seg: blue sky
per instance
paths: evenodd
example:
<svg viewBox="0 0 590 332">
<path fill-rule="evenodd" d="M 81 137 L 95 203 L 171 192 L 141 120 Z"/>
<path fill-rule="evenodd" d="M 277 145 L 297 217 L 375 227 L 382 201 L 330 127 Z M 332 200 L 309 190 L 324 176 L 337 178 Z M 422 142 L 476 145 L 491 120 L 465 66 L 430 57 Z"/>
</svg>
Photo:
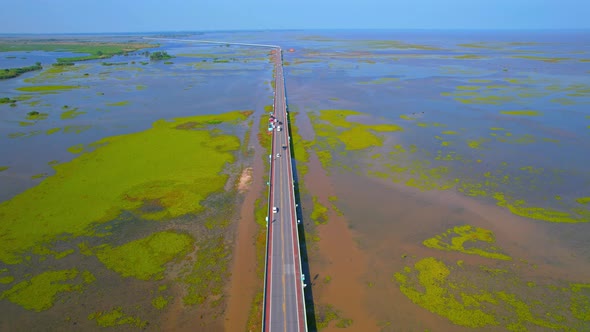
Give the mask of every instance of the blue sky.
<svg viewBox="0 0 590 332">
<path fill-rule="evenodd" d="M 590 0 L 354 0 L 292 0 L 288 1 L 252 0 L 7 0 L 2 6 L 3 15 L 0 21 L 0 33 L 44 33 L 123 32 L 225 30 L 262 29 L 590 29 Z"/>
</svg>

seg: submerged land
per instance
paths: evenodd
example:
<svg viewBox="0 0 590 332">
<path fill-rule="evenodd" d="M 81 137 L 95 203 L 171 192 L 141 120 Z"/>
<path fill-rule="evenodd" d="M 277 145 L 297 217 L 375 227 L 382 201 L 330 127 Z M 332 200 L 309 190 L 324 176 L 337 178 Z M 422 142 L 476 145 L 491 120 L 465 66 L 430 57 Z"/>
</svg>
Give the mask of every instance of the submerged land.
<svg viewBox="0 0 590 332">
<path fill-rule="evenodd" d="M 471 331 L 480 329 L 584 331 L 590 328 L 590 251 L 586 240 L 589 233 L 590 203 L 587 145 L 590 125 L 587 45 L 575 35 L 551 36 L 535 34 L 430 35 L 426 33 L 374 32 L 321 32 L 213 33 L 201 39 L 275 42 L 284 46 L 284 61 L 297 192 L 302 209 L 302 258 L 310 280 L 306 293 L 309 330 L 396 331 L 400 330 Z M 260 330 L 268 165 L 270 142 L 265 116 L 272 110 L 273 68 L 268 50 L 229 46 L 166 42 L 148 43 L 139 36 L 60 37 L 25 40 L 4 38 L 0 42 L 0 66 L 7 73 L 20 73 L 0 81 L 0 231 L 0 301 L 2 330 L 33 330 L 41 324 L 49 329 Z M 42 66 L 32 71 L 17 70 L 35 65 Z"/>
</svg>

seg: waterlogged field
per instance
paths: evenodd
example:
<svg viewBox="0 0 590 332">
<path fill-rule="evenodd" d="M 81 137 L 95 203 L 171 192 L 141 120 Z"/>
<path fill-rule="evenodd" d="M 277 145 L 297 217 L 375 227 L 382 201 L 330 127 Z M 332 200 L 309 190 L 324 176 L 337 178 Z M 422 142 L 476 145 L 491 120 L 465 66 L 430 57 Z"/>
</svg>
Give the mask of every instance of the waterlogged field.
<svg viewBox="0 0 590 332">
<path fill-rule="evenodd" d="M 305 245 L 309 268 L 307 316 L 311 329 L 369 331 L 590 330 L 590 171 L 590 82 L 590 41 L 585 33 L 454 32 L 286 32 L 215 32 L 178 38 L 278 44 L 283 48 L 297 186 L 300 191 Z M 124 329 L 222 330 L 232 247 L 230 232 L 240 195 L 231 189 L 242 169 L 252 161 L 246 143 L 272 100 L 272 67 L 265 49 L 166 41 L 148 51 L 166 51 L 175 58 L 152 62 L 139 50 L 105 59 L 75 61 L 74 66 L 52 66 L 58 59 L 91 56 L 96 48 L 86 49 L 5 50 L 0 55 L 0 68 L 18 68 L 41 62 L 43 69 L 0 82 L 0 240 L 0 310 L 0 330 L 30 330 L 42 323 L 50 329 L 95 329 L 103 325 Z M 245 304 L 250 328 L 259 324 L 262 294 L 253 289 L 254 299 Z M 256 272 L 262 276 L 264 231 L 256 233 L 256 260 Z M 256 200 L 257 222 L 263 223 L 265 196 Z M 268 136 L 258 134 L 258 141 L 267 149 Z M 120 37 L 105 39 L 118 44 Z"/>
<path fill-rule="evenodd" d="M 405 330 L 461 331 L 481 328 L 512 331 L 539 330 L 583 331 L 590 329 L 590 247 L 586 239 L 590 236 L 590 129 L 590 91 L 587 36 L 579 34 L 503 33 L 366 32 L 324 33 L 296 34 L 284 55 L 289 107 L 298 124 L 299 148 L 306 151 L 296 161 L 306 174 L 301 184 L 308 239 L 313 240 L 309 255 L 315 302 L 314 317 L 318 327 L 328 330 L 349 326 L 354 330 L 400 331 Z M 359 305 L 351 304 L 343 294 L 358 294 Z M 346 233 L 339 229 L 343 223 L 349 227 Z"/>
<path fill-rule="evenodd" d="M 43 69 L 0 81 L 0 217 L 0 330 L 37 330 L 42 326 L 50 330 L 96 330 L 100 328 L 164 330 L 222 330 L 233 247 L 234 230 L 242 194 L 236 189 L 242 172 L 252 160 L 249 148 L 253 119 L 261 114 L 272 99 L 271 87 L 272 67 L 267 50 L 216 46 L 196 46 L 185 43 L 151 43 L 148 50 L 166 51 L 175 58 L 153 62 L 140 50 L 128 50 L 128 37 L 93 37 L 86 48 L 72 48 L 69 40 L 60 41 L 55 47 L 38 43 L 23 49 L 0 42 L 0 68 L 20 67 L 25 61 L 42 62 Z M 73 65 L 51 66 L 66 57 Z M 115 55 L 107 59 L 95 56 L 101 49 L 104 54 Z M 130 52 L 116 56 L 121 48 Z"/>
</svg>

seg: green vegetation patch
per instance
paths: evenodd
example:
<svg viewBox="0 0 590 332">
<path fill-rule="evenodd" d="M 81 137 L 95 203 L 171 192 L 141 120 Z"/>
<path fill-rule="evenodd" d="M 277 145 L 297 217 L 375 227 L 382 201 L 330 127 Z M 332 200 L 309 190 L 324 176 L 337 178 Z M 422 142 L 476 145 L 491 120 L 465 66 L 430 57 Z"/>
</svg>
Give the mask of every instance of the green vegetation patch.
<svg viewBox="0 0 590 332">
<path fill-rule="evenodd" d="M 35 276 L 29 280 L 21 282 L 15 285 L 0 296 L 1 299 L 7 299 L 14 303 L 19 305 L 28 310 L 32 310 L 38 312 L 46 310 L 52 307 L 58 294 L 62 292 L 82 291 L 85 285 L 94 281 L 90 276 L 93 274 L 85 270 L 81 275 L 75 268 L 70 270 L 52 271 L 47 271 Z"/>
<path fill-rule="evenodd" d="M 164 60 L 173 58 L 173 56 L 169 55 L 167 52 L 163 51 L 158 51 L 151 53 L 149 56 L 150 60 L 156 61 L 159 60 Z"/>
<path fill-rule="evenodd" d="M 222 190 L 229 176 L 221 173 L 225 165 L 234 161 L 234 152 L 239 149 L 240 142 L 238 137 L 209 132 L 211 123 L 236 124 L 245 121 L 248 115 L 244 112 L 231 112 L 218 115 L 198 116 L 156 121 L 151 129 L 141 132 L 111 137 L 96 142 L 96 149 L 80 156 L 69 162 L 53 166 L 56 174 L 45 179 L 38 185 L 0 204 L 0 236 L 3 240 L 0 252 L 0 261 L 11 264 L 19 263 L 25 250 L 41 243 L 49 243 L 59 236 L 67 234 L 73 237 L 82 235 L 93 236 L 94 224 L 113 220 L 123 211 L 131 211 L 142 218 L 156 220 L 175 217 L 191 213 L 197 213 L 203 210 L 202 201 L 212 193 Z M 63 132 L 71 132 L 77 129 L 66 127 Z"/>
<path fill-rule="evenodd" d="M 16 89 L 20 91 L 31 92 L 48 92 L 59 91 L 77 89 L 82 87 L 78 85 L 77 86 L 67 85 L 46 85 L 44 86 L 34 86 L 20 87 Z"/>
<path fill-rule="evenodd" d="M 68 110 L 61 113 L 60 118 L 63 119 L 73 119 L 79 116 L 79 115 L 86 114 L 86 112 L 84 111 L 78 111 L 78 108 L 74 108 L 69 110 Z"/>
<path fill-rule="evenodd" d="M 168 231 L 153 234 L 145 238 L 129 242 L 123 245 L 117 247 L 113 247 L 106 245 L 96 249 L 96 255 L 101 262 L 110 269 L 115 271 L 125 277 L 134 277 L 141 280 L 159 280 L 164 278 L 165 269 L 164 265 L 176 258 L 186 255 L 192 248 L 194 241 L 192 237 L 187 234 L 177 233 Z"/>
<path fill-rule="evenodd" d="M 397 282 L 402 292 L 413 302 L 430 311 L 448 319 L 455 324 L 467 327 L 489 327 L 494 326 L 511 331 L 546 330 L 580 331 L 590 329 L 590 284 L 572 284 L 568 287 L 559 287 L 552 285 L 542 285 L 519 278 L 513 271 L 484 267 L 474 268 L 460 261 L 448 266 L 442 261 L 429 257 L 419 261 L 412 267 L 406 266 L 403 271 L 394 274 L 393 281 Z"/>
<path fill-rule="evenodd" d="M 43 68 L 40 62 L 38 62 L 34 65 L 25 67 L 15 68 L 0 69 L 0 80 L 5 79 L 7 79 L 17 77 L 27 72 L 33 71 L 40 70 Z"/>
<path fill-rule="evenodd" d="M 576 199 L 576 202 L 580 204 L 589 204 L 590 202 L 590 197 L 581 197 Z"/>
<path fill-rule="evenodd" d="M 147 321 L 142 321 L 139 317 L 135 317 L 127 315 L 123 312 L 121 307 L 117 307 L 110 311 L 104 312 L 100 311 L 90 314 L 88 317 L 89 320 L 95 320 L 98 326 L 103 327 L 110 327 L 122 325 L 130 325 L 139 328 L 145 328 L 147 325 Z"/>
<path fill-rule="evenodd" d="M 569 60 L 571 60 L 571 58 L 557 57 L 543 57 L 539 56 L 521 55 L 513 55 L 512 58 L 518 58 L 525 59 L 534 60 L 552 63 Z"/>
<path fill-rule="evenodd" d="M 374 133 L 383 132 L 403 131 L 403 127 L 393 124 L 386 124 L 370 125 L 353 122 L 347 120 L 348 116 L 359 115 L 367 115 L 360 112 L 349 110 L 321 110 L 319 117 L 311 117 L 317 136 L 324 138 L 330 147 L 335 147 L 339 142 L 344 144 L 346 150 L 359 150 L 374 146 L 381 146 L 384 139 Z"/>
<path fill-rule="evenodd" d="M 336 322 L 336 328 L 345 328 L 349 327 L 354 324 L 352 319 L 343 318 L 341 312 L 332 305 L 328 304 L 321 304 L 315 306 L 316 327 L 318 331 L 322 329 L 326 328 L 330 326 L 332 322 Z"/>
<path fill-rule="evenodd" d="M 311 218 L 315 223 L 316 225 L 323 224 L 327 223 L 328 221 L 328 208 L 321 204 L 319 201 L 317 196 L 313 196 L 313 210 L 311 214 Z"/>
<path fill-rule="evenodd" d="M 202 304 L 209 298 L 216 298 L 220 299 L 223 297 L 224 285 L 223 281 L 230 275 L 227 269 L 229 258 L 231 254 L 230 250 L 223 237 L 223 235 L 205 242 L 198 243 L 197 257 L 195 262 L 181 279 L 187 286 L 187 292 L 183 299 L 184 305 L 191 305 Z"/>
<path fill-rule="evenodd" d="M 167 306 L 169 301 L 165 297 L 161 296 L 158 296 L 152 300 L 152 304 L 156 309 L 160 309 L 160 310 L 166 307 Z"/>
<path fill-rule="evenodd" d="M 37 111 L 32 111 L 28 113 L 26 119 L 31 121 L 42 120 L 46 119 L 48 116 L 48 114 L 46 113 L 41 113 Z"/>
<path fill-rule="evenodd" d="M 502 193 L 497 192 L 493 196 L 497 203 L 495 203 L 499 206 L 508 208 L 512 213 L 523 217 L 554 222 L 570 223 L 589 222 L 590 220 L 590 211 L 576 208 L 569 212 L 562 211 L 546 208 L 526 206 L 526 202 L 523 200 L 514 200 Z"/>
<path fill-rule="evenodd" d="M 0 166 L 0 172 L 4 171 L 10 168 L 8 167 L 10 166 Z"/>
<path fill-rule="evenodd" d="M 79 79 L 84 77 L 83 71 L 89 68 L 89 65 L 72 65 L 70 66 L 53 66 L 41 72 L 37 75 L 33 77 L 27 78 L 23 81 L 30 83 L 36 83 L 38 84 L 46 82 L 50 82 L 54 83 L 58 81 L 73 79 Z"/>
<path fill-rule="evenodd" d="M 510 111 L 506 110 L 500 111 L 501 114 L 510 115 L 529 116 L 537 116 L 542 115 L 542 113 L 538 111 L 530 110 L 514 110 Z"/>
<path fill-rule="evenodd" d="M 455 100 L 460 102 L 464 104 L 490 104 L 497 105 L 515 100 L 515 98 L 511 96 L 500 96 L 491 95 L 487 96 L 480 96 L 468 99 L 462 98 L 455 98 Z"/>
<path fill-rule="evenodd" d="M 446 232 L 424 241 L 423 244 L 427 247 L 440 250 L 462 252 L 468 254 L 478 255 L 484 257 L 505 260 L 511 260 L 510 256 L 500 253 L 500 249 L 494 246 L 495 240 L 494 234 L 488 230 L 468 225 L 464 225 L 448 229 Z M 465 244 L 469 244 L 468 248 Z"/>
<path fill-rule="evenodd" d="M 128 102 L 130 101 L 119 101 L 121 102 L 108 103 L 105 105 L 110 106 L 124 106 L 130 103 Z"/>
<path fill-rule="evenodd" d="M 449 292 L 448 288 L 447 278 L 451 272 L 444 263 L 433 258 L 425 258 L 415 264 L 414 268 L 417 274 L 417 283 L 409 276 L 414 271 L 410 268 L 406 267 L 403 273 L 395 273 L 394 278 L 397 282 L 403 294 L 407 296 L 411 301 L 432 312 L 447 318 L 455 324 L 474 328 L 479 327 L 499 325 L 494 316 L 481 310 L 481 302 L 486 302 L 492 304 L 498 303 L 496 299 L 485 293 L 472 295 L 462 294 L 462 297 L 458 299 Z"/>
<path fill-rule="evenodd" d="M 454 56 L 455 59 L 482 59 L 487 57 L 485 57 L 480 55 L 472 54 L 466 54 L 464 55 Z"/>
</svg>

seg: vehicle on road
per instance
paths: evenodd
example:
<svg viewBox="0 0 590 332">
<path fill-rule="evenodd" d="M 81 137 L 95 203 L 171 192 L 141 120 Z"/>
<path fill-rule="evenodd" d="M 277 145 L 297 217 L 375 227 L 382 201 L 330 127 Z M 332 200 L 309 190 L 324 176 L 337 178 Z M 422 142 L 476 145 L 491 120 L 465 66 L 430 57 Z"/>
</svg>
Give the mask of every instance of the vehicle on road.
<svg viewBox="0 0 590 332">
<path fill-rule="evenodd" d="M 279 133 L 282 129 L 283 128 L 279 125 L 278 127 L 277 125 L 277 131 L 279 131 Z"/>
<path fill-rule="evenodd" d="M 282 145 L 282 147 L 285 151 L 287 148 L 287 146 L 286 145 Z"/>
<path fill-rule="evenodd" d="M 273 207 L 272 211 L 274 212 L 272 213 L 277 213 L 278 212 L 278 208 L 276 207 L 277 206 Z"/>
<path fill-rule="evenodd" d="M 280 158 L 280 154 L 278 152 L 276 155 L 276 158 Z"/>
</svg>

